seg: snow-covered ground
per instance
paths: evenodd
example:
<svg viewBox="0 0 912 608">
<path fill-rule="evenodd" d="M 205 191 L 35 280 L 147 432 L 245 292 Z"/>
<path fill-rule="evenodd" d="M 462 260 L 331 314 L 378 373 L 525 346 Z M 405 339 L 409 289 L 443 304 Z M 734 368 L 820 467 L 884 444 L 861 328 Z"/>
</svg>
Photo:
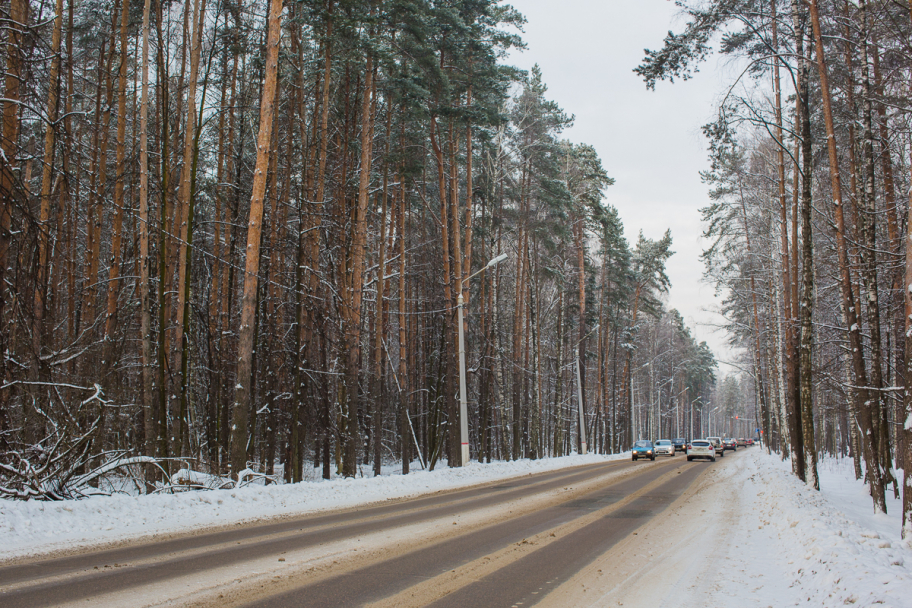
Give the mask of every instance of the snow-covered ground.
<svg viewBox="0 0 912 608">
<path fill-rule="evenodd" d="M 901 499 L 894 499 L 892 491 L 888 493 L 888 513 L 875 515 L 872 502 L 865 485 L 855 479 L 851 459 L 828 459 L 819 464 L 821 492 L 805 487 L 791 472 L 789 463 L 774 457 L 760 456 L 758 450 L 750 465 L 757 470 L 752 475 L 754 485 L 763 492 L 754 503 L 755 520 L 770 530 L 767 536 L 771 541 L 775 533 L 776 548 L 785 562 L 785 573 L 795 594 L 796 605 L 826 607 L 848 605 L 912 608 L 912 546 L 901 539 Z"/>
<path fill-rule="evenodd" d="M 890 496 L 887 515 L 874 515 L 866 488 L 854 478 L 850 460 L 828 460 L 820 463 L 821 492 L 808 488 L 792 475 L 788 464 L 756 447 L 705 465 L 706 471 L 679 501 L 546 598 L 545 605 L 630 606 L 676 605 L 680 606 L 731 605 L 767 607 L 808 606 L 827 608 L 846 605 L 912 608 L 912 547 L 900 538 L 901 504 Z M 0 557 L 8 558 L 62 549 L 170 534 L 256 520 L 346 507 L 455 488 L 542 471 L 628 457 L 588 456 L 483 465 L 474 463 L 464 468 L 370 478 L 340 479 L 234 490 L 186 492 L 172 495 L 98 497 L 74 502 L 0 502 Z M 694 559 L 695 552 L 708 559 Z"/>
<path fill-rule="evenodd" d="M 750 599 L 741 605 L 768 607 L 802 606 L 828 608 L 847 605 L 912 608 L 912 548 L 901 539 L 901 501 L 889 498 L 887 515 L 874 515 L 872 501 L 863 484 L 855 480 L 851 460 L 824 459 L 819 466 L 821 492 L 810 489 L 791 473 L 790 463 L 755 447 L 741 457 L 727 462 L 731 470 L 719 469 L 719 480 L 724 487 L 739 488 L 740 512 L 716 562 L 719 571 L 713 576 L 705 577 L 695 597 L 703 593 L 712 598 L 711 605 L 726 605 L 734 599 Z"/>
<path fill-rule="evenodd" d="M 850 519 L 863 525 L 876 532 L 884 539 L 896 544 L 901 544 L 902 499 L 894 497 L 892 485 L 888 488 L 886 498 L 888 514 L 874 514 L 872 500 L 865 484 L 855 479 L 853 463 L 851 458 L 844 459 L 827 459 L 818 464 L 818 472 L 820 479 L 821 492 L 831 504 L 836 505 Z M 900 490 L 902 486 L 903 470 L 897 470 Z M 779 463 L 786 470 L 790 470 L 787 463 Z"/>
<path fill-rule="evenodd" d="M 174 494 L 97 496 L 76 501 L 54 502 L 27 501 L 0 501 L 0 560 L 81 547 L 160 536 L 277 517 L 290 516 L 342 508 L 474 485 L 481 483 L 546 471 L 625 458 L 630 455 L 603 456 L 590 454 L 585 456 L 575 455 L 561 458 L 480 464 L 475 461 L 462 468 L 449 468 L 443 462 L 433 472 L 413 470 L 408 476 L 392 473 L 376 477 L 322 479 L 290 485 L 250 486 L 234 490 L 188 491 Z"/>
</svg>

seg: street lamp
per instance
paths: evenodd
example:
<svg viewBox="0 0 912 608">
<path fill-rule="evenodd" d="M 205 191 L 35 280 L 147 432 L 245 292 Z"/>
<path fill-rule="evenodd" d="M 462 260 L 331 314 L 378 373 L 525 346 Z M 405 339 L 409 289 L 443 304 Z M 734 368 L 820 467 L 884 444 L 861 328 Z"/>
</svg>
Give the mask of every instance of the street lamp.
<svg viewBox="0 0 912 608">
<path fill-rule="evenodd" d="M 577 394 L 578 400 L 578 411 L 580 427 L 580 446 L 582 455 L 587 455 L 587 442 L 583 403 L 583 392 L 581 378 L 581 372 L 579 354 L 579 345 L 599 328 L 600 324 L 596 324 L 584 337 L 579 340 L 574 348 L 576 355 L 575 361 L 576 365 Z"/>
<path fill-rule="evenodd" d="M 580 439 L 581 455 L 587 455 L 587 442 L 583 403 L 583 393 L 582 388 L 579 355 L 578 349 L 577 348 L 576 359 L 576 375 L 577 385 L 580 431 Z"/>
<path fill-rule="evenodd" d="M 694 404 L 701 401 L 701 397 L 699 396 L 691 401 L 690 406 L 690 440 L 695 439 L 694 432 Z M 700 410 L 702 415 L 702 403 Z M 701 423 L 702 421 L 702 416 L 701 417 Z"/>
<path fill-rule="evenodd" d="M 469 462 L 468 421 L 467 410 L 466 372 L 465 357 L 463 311 L 464 299 L 460 288 L 457 298 L 457 310 L 459 363 L 460 415 L 461 467 Z M 507 253 L 503 253 L 489 261 L 487 265 L 462 281 L 467 284 L 474 277 L 508 258 Z"/>
<path fill-rule="evenodd" d="M 709 429 L 707 435 L 714 436 L 715 432 L 718 432 L 718 418 L 714 416 L 715 412 L 721 409 L 721 406 L 718 406 L 710 411 L 709 420 Z M 713 423 L 715 417 L 715 426 Z"/>
</svg>

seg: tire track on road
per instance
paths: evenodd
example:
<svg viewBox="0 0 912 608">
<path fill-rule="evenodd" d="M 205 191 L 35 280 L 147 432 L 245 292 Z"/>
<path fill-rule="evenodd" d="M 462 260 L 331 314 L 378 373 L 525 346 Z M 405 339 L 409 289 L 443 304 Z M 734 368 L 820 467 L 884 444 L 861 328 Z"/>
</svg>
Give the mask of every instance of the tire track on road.
<svg viewBox="0 0 912 608">
<path fill-rule="evenodd" d="M 497 481 L 470 488 L 351 510 L 342 513 L 314 515 L 275 523 L 250 526 L 85 554 L 0 567 L 0 606 L 46 606 L 118 592 L 192 574 L 215 570 L 265 557 L 353 538 L 381 529 L 388 529 L 451 516 L 555 491 L 569 484 L 577 484 L 613 473 L 622 473 L 630 465 L 619 461 Z"/>
<path fill-rule="evenodd" d="M 682 466 L 680 461 L 664 461 L 642 465 L 632 465 L 629 470 L 631 474 L 600 488 L 591 488 L 588 492 L 566 497 L 550 506 L 506 519 L 497 525 L 491 525 L 403 554 L 379 559 L 374 563 L 333 576 L 326 576 L 316 581 L 287 580 L 275 582 L 268 591 L 254 589 L 220 598 L 221 605 L 239 605 L 268 607 L 295 606 L 354 606 L 382 600 L 401 593 L 414 586 L 459 568 L 469 567 L 475 561 L 497 553 L 530 537 L 551 531 L 611 506 L 615 508 L 628 504 L 627 498 L 638 493 L 668 472 Z M 426 605 L 427 598 L 420 598 L 413 605 Z M 276 593 L 276 587 L 287 587 L 284 591 Z M 395 605 L 410 605 L 406 602 Z"/>
</svg>

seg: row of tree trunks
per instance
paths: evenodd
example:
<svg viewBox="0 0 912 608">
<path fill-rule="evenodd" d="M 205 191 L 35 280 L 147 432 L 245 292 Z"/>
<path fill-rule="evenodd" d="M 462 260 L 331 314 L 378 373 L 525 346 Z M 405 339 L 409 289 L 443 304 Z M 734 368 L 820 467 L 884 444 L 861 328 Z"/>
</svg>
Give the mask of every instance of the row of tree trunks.
<svg viewBox="0 0 912 608">
<path fill-rule="evenodd" d="M 902 442 L 899 448 L 899 453 L 903 455 L 902 462 L 904 467 L 902 537 L 907 540 L 912 538 L 912 473 L 912 240 L 907 236 L 904 251 L 905 255 L 904 294 L 904 321 L 905 338 L 904 351 L 905 359 L 903 367 L 904 377 Z M 912 225 L 912 191 L 910 191 L 909 210 L 907 221 L 907 226 Z M 910 17 L 912 19 L 912 0 L 909 1 Z"/>
<path fill-rule="evenodd" d="M 312 452 L 324 475 L 352 475 L 370 458 L 378 472 L 393 447 L 407 470 L 412 457 L 464 465 L 458 431 L 456 347 L 460 329 L 468 335 L 469 387 L 484 396 L 466 415 L 474 455 L 481 459 L 534 457 L 573 451 L 574 433 L 591 432 L 593 450 L 618 443 L 606 426 L 633 419 L 608 415 L 606 408 L 617 403 L 607 349 L 626 354 L 611 323 L 624 323 L 622 300 L 592 304 L 626 288 L 588 258 L 598 201 L 551 200 L 543 188 L 543 156 L 523 152 L 514 167 L 509 128 L 493 130 L 483 117 L 491 98 L 486 78 L 475 77 L 470 56 L 464 74 L 447 47 L 442 67 L 459 85 L 441 88 L 433 121 L 411 119 L 408 99 L 399 98 L 389 63 L 373 53 L 405 34 L 383 21 L 333 32 L 333 2 L 293 8 L 277 27 L 271 14 L 247 27 L 251 5 L 214 6 L 203 1 L 143 4 L 143 29 L 130 29 L 132 5 L 119 1 L 95 40 L 78 40 L 81 25 L 62 26 L 63 8 L 29 34 L 56 52 L 28 65 L 43 80 L 55 69 L 52 89 L 40 83 L 26 92 L 50 118 L 68 107 L 59 124 L 29 123 L 28 143 L 11 143 L 10 189 L 29 185 L 35 191 L 12 203 L 16 253 L 5 271 L 18 276 L 7 292 L 18 296 L 19 345 L 16 377 L 40 373 L 45 360 L 55 381 L 98 382 L 120 409 L 108 408 L 95 447 L 95 460 L 139 446 L 167 469 L 148 468 L 147 489 L 152 490 L 181 467 L 236 476 L 248 466 L 272 473 L 283 463 L 289 482 L 307 478 L 303 460 Z M 572 363 L 579 357 L 589 412 L 581 416 L 570 395 Z M 503 252 L 516 256 L 515 262 L 484 273 L 471 286 L 472 266 Z M 17 400 L 12 413 L 30 415 L 32 439 L 41 439 L 40 413 Z M 541 228 L 567 210 L 575 226 L 563 236 Z M 437 195 L 422 188 L 437 164 L 440 209 L 420 205 Z M 455 301 L 461 296 L 473 322 L 455 323 Z M 545 140 L 535 123 L 523 138 L 533 147 Z M 62 51 L 62 27 L 84 49 Z M 284 33 L 292 52 L 270 60 Z M 41 158 L 40 134 L 55 139 Z M 430 156 L 425 145 L 430 127 L 436 148 Z M 576 279 L 560 286 L 551 271 Z M 512 181 L 519 175 L 520 198 L 513 200 Z M 44 176 L 22 179 L 41 163 Z M 559 324 L 550 314 L 559 300 Z M 62 366 L 54 360 L 76 353 Z M 60 98 L 46 106 L 46 93 Z"/>
<path fill-rule="evenodd" d="M 836 243 L 840 267 L 842 300 L 853 365 L 856 417 L 863 444 L 869 484 L 876 509 L 885 513 L 884 477 L 880 464 L 873 425 L 874 413 L 868 385 L 859 324 L 846 246 L 844 214 L 841 196 L 842 190 L 827 68 L 820 29 L 819 11 L 816 0 L 812 0 L 809 7 L 815 42 L 818 69 L 823 97 L 824 118 L 827 136 L 827 148 L 830 167 L 831 190 L 834 203 L 834 214 L 836 221 Z"/>
</svg>

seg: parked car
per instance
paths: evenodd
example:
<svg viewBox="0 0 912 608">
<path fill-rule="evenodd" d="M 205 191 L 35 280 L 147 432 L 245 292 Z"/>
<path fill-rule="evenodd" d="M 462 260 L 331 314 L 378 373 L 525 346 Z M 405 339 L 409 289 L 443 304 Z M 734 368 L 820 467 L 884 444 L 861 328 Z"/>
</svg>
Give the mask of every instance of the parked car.
<svg viewBox="0 0 912 608">
<path fill-rule="evenodd" d="M 723 438 L 723 450 L 729 450 L 736 451 L 737 447 L 737 441 L 733 438 Z"/>
<path fill-rule="evenodd" d="M 706 440 L 694 440 L 688 445 L 687 456 L 687 460 L 691 461 L 697 458 L 703 458 L 708 459 L 714 463 L 716 459 L 716 452 L 713 444 Z"/>
<path fill-rule="evenodd" d="M 653 461 L 655 460 L 655 449 L 652 441 L 646 440 L 639 440 L 634 443 L 632 450 L 632 460 L 636 461 L 640 458 L 648 458 Z"/>
<path fill-rule="evenodd" d="M 656 455 L 662 455 L 675 456 L 676 450 L 671 440 L 663 439 L 655 442 L 654 446 L 654 450 Z"/>
<path fill-rule="evenodd" d="M 672 440 L 676 452 L 681 451 L 686 452 L 687 441 L 683 438 L 676 438 Z"/>
<path fill-rule="evenodd" d="M 707 437 L 706 439 L 713 447 L 715 451 L 715 454 L 724 457 L 724 453 L 725 449 L 721 437 Z"/>
</svg>

